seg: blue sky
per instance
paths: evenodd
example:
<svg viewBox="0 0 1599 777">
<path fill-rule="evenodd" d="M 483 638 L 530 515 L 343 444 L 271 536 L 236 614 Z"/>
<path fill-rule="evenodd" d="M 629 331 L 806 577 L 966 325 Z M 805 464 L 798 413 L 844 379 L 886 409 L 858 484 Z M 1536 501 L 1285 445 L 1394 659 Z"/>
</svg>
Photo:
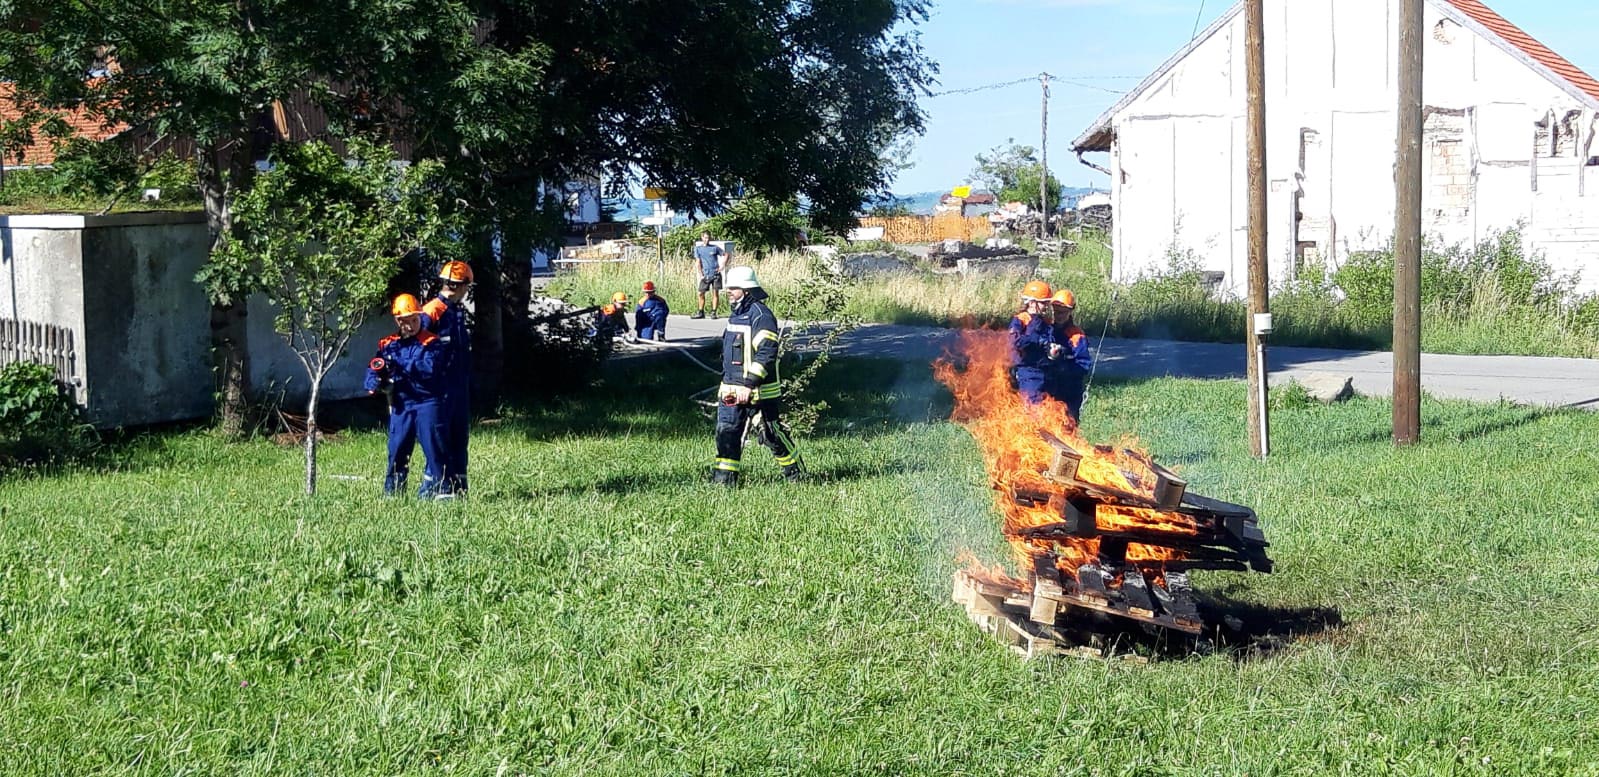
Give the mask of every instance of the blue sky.
<svg viewBox="0 0 1599 777">
<path fill-rule="evenodd" d="M 1152 71 L 1189 41 L 1197 25 L 1202 30 L 1230 7 L 1229 0 L 936 0 L 931 19 L 920 27 L 926 52 L 941 65 L 937 91 L 969 88 L 1035 76 L 1042 71 L 1079 84 L 1051 81 L 1049 144 L 1051 171 L 1067 186 L 1108 186 L 1107 178 L 1078 163 L 1068 151 L 1070 142 L 1101 113 Z M 944 189 L 966 182 L 976 154 L 1012 140 L 1037 146 L 1040 128 L 1040 91 L 1036 77 L 1028 83 L 970 94 L 922 98 L 928 117 L 927 133 L 917 141 L 910 160 L 915 166 L 900 173 L 892 189 L 900 194 Z M 1490 7 L 1590 74 L 1599 74 L 1599 4 L 1591 0 L 1485 0 Z"/>
</svg>

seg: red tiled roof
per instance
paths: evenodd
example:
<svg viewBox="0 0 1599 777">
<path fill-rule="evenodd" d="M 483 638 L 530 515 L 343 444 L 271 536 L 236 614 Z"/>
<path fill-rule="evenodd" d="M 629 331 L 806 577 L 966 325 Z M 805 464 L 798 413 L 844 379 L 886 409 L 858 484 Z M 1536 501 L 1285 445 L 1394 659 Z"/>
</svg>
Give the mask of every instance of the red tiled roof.
<svg viewBox="0 0 1599 777">
<path fill-rule="evenodd" d="M 1594 99 L 1599 100 L 1599 81 L 1541 43 L 1478 0 L 1446 0 L 1450 5 L 1485 27 Z"/>
<path fill-rule="evenodd" d="M 82 109 L 60 113 L 72 130 L 74 135 L 98 141 L 113 137 L 123 131 L 125 127 L 106 127 Z M 24 166 L 53 164 L 55 152 L 49 139 L 36 132 L 35 143 L 23 150 L 20 164 Z M 0 121 L 11 121 L 22 117 L 22 112 L 16 104 L 13 84 L 0 81 Z M 14 149 L 5 149 L 0 164 L 16 167 L 19 163 Z"/>
</svg>

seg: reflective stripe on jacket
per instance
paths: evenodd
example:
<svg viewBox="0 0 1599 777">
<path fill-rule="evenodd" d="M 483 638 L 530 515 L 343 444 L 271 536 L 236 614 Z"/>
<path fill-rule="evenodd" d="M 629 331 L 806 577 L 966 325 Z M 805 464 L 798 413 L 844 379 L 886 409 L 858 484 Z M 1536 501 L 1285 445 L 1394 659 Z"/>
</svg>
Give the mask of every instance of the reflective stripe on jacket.
<svg viewBox="0 0 1599 777">
<path fill-rule="evenodd" d="M 758 288 L 745 291 L 745 297 L 733 308 L 724 333 L 721 395 L 725 395 L 731 387 L 741 386 L 754 389 L 754 399 L 768 399 L 781 396 L 782 388 L 778 360 L 779 341 L 778 324 L 774 314 L 764 303 L 766 293 Z"/>
</svg>

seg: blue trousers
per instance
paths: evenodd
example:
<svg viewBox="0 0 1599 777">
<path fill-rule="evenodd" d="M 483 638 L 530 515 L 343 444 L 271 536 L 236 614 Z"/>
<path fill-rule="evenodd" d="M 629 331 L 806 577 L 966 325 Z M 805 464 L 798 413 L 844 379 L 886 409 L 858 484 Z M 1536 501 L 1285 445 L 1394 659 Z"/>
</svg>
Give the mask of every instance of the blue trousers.
<svg viewBox="0 0 1599 777">
<path fill-rule="evenodd" d="M 431 498 L 443 487 L 446 444 L 446 432 L 441 403 L 435 400 L 408 405 L 390 413 L 388 436 L 388 467 L 384 482 L 384 494 L 391 495 L 402 493 L 407 485 L 410 459 L 416 443 L 420 442 L 426 460 L 423 480 L 418 489 L 418 497 Z"/>
<path fill-rule="evenodd" d="M 1018 392 L 1025 403 L 1030 405 L 1040 403 L 1047 394 L 1048 376 L 1043 370 L 1027 367 L 1017 367 L 1014 372 Z"/>
<path fill-rule="evenodd" d="M 445 450 L 445 483 L 444 488 L 447 492 L 464 495 L 467 491 L 468 447 L 470 420 L 470 404 L 468 390 L 460 389 L 452 392 L 445 402 L 444 413 L 444 424 L 446 429 Z"/>
<path fill-rule="evenodd" d="M 1080 412 L 1084 399 L 1085 387 L 1082 379 L 1075 375 L 1056 375 L 1047 383 L 1046 390 L 1049 395 L 1067 406 L 1068 416 L 1074 421 L 1080 420 Z"/>
</svg>

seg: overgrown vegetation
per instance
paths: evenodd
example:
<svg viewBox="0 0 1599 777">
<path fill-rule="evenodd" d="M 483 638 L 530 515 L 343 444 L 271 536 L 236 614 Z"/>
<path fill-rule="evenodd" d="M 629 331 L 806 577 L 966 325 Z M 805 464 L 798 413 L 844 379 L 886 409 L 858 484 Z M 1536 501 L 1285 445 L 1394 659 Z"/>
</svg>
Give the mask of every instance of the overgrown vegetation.
<svg viewBox="0 0 1599 777">
<path fill-rule="evenodd" d="M 80 406 L 76 404 L 71 389 L 57 380 L 53 368 L 30 362 L 16 362 L 0 368 L 0 477 L 22 465 L 70 461 L 89 453 L 97 442 L 94 430 L 87 424 Z"/>
<path fill-rule="evenodd" d="M 1523 254 L 1519 232 L 1512 230 L 1494 235 L 1477 246 L 1426 246 L 1423 265 L 1423 350 L 1436 353 L 1503 354 L 1599 358 L 1599 298 L 1574 293 L 1574 278 L 1560 276 L 1540 257 Z M 1102 237 L 1090 231 L 1081 237 L 1075 255 L 1044 258 L 1041 271 L 1053 285 L 1070 287 L 1079 299 L 1077 320 L 1093 335 L 1240 343 L 1248 311 L 1244 300 L 1221 300 L 1205 286 L 1198 257 L 1190 251 L 1172 250 L 1165 268 L 1123 285 L 1110 282 L 1111 254 Z M 1379 350 L 1391 346 L 1392 254 L 1388 250 L 1357 255 L 1332 274 L 1311 266 L 1293 280 L 1276 284 L 1272 298 L 1274 344 Z M 861 321 L 946 326 L 999 326 L 1015 314 L 1020 277 L 965 277 L 936 273 L 925 265 L 916 272 L 876 276 L 857 283 L 846 310 Z M 617 289 L 632 289 L 655 273 L 654 262 L 647 266 L 613 265 L 587 267 L 570 277 L 574 299 L 602 299 Z M 797 280 L 806 261 L 801 255 L 779 253 L 760 263 L 762 275 L 781 283 Z M 665 288 L 671 299 L 692 299 L 692 275 L 688 260 L 669 260 Z"/>
<path fill-rule="evenodd" d="M 193 163 L 166 154 L 143 165 L 123 148 L 113 143 L 97 143 L 78 138 L 65 143 L 52 168 L 25 169 L 7 171 L 0 189 L 0 213 L 89 213 L 152 210 L 195 210 L 201 206 Z M 159 199 L 143 200 L 143 194 L 146 189 L 160 189 Z"/>
<path fill-rule="evenodd" d="M 149 434 L 116 455 L 118 464 L 0 483 L 0 771 L 17 774 L 204 773 L 660 775 L 801 774 L 983 775 L 1020 774 L 1584 774 L 1598 760 L 1599 643 L 1590 637 L 1599 595 L 1580 549 L 1592 546 L 1598 484 L 1582 451 L 1599 449 L 1599 414 L 1426 401 L 1424 444 L 1399 450 L 1387 442 L 1392 407 L 1380 400 L 1278 407 L 1271 460 L 1250 459 L 1241 426 L 1246 396 L 1237 382 L 1096 383 L 1084 420 L 1093 440 L 1135 432 L 1160 460 L 1179 463 L 1192 491 L 1253 505 L 1274 547 L 1275 574 L 1195 573 L 1195 584 L 1216 605 L 1274 624 L 1275 636 L 1250 649 L 1141 665 L 1059 658 L 1025 663 L 974 627 L 948 597 L 957 552 L 968 547 L 992 561 L 1004 559 L 982 458 L 921 365 L 839 361 L 818 386 L 848 411 L 801 445 L 816 482 L 790 486 L 760 450 L 748 458 L 746 487 L 727 493 L 704 486 L 712 427 L 682 395 L 705 378 L 688 366 L 615 371 L 593 392 L 525 407 L 474 431 L 474 499 L 397 509 L 378 495 L 386 442 L 381 431 L 351 431 L 324 449 L 329 480 L 319 501 L 297 498 L 298 456 L 261 439 L 231 446 L 209 432 Z"/>
</svg>

